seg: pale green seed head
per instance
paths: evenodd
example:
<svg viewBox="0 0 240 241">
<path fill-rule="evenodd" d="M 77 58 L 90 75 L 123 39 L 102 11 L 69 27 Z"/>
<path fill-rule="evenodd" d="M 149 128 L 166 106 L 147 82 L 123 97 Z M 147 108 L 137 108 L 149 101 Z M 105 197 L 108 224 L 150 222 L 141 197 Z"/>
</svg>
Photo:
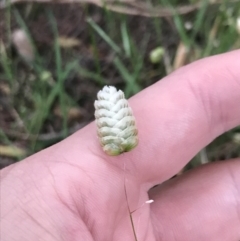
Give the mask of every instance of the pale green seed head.
<svg viewBox="0 0 240 241">
<path fill-rule="evenodd" d="M 94 104 L 95 108 L 95 112 L 96 124 L 98 129 L 97 131 L 100 143 L 104 151 L 109 155 L 115 156 L 120 154 L 131 150 L 137 146 L 138 142 L 138 132 L 133 114 L 128 102 L 125 98 L 124 93 L 120 90 L 117 91 L 115 87 L 111 86 L 106 86 L 98 92 L 97 96 L 98 100 L 96 100 Z"/>
<path fill-rule="evenodd" d="M 164 55 L 164 48 L 160 47 L 158 47 L 156 48 L 151 51 L 149 56 L 151 63 L 155 64 L 160 63 Z"/>
</svg>

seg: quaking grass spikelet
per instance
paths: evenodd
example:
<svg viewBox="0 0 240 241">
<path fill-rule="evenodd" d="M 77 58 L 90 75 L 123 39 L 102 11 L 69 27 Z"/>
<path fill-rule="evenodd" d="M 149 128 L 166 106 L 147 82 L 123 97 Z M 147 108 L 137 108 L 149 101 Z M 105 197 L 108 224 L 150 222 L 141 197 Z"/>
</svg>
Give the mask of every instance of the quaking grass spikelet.
<svg viewBox="0 0 240 241">
<path fill-rule="evenodd" d="M 113 156 L 129 151 L 136 147 L 138 143 L 138 132 L 133 114 L 128 102 L 125 98 L 124 93 L 112 86 L 106 86 L 101 90 L 97 93 L 97 99 L 94 104 L 95 108 L 95 115 L 97 127 L 97 132 L 99 139 L 101 145 L 106 153 Z"/>
</svg>

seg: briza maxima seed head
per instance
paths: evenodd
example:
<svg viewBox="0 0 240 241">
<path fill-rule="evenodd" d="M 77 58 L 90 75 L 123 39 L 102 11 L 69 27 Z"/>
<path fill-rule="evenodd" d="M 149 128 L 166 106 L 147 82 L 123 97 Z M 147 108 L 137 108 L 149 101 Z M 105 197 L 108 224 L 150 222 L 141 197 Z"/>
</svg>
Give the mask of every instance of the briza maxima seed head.
<svg viewBox="0 0 240 241">
<path fill-rule="evenodd" d="M 131 150 L 138 145 L 138 132 L 133 114 L 128 102 L 125 98 L 124 93 L 112 86 L 106 86 L 101 90 L 97 93 L 97 99 L 94 104 L 95 108 L 95 115 L 97 127 L 97 132 L 99 139 L 104 151 L 109 155 L 113 155 L 114 156 Z"/>
</svg>

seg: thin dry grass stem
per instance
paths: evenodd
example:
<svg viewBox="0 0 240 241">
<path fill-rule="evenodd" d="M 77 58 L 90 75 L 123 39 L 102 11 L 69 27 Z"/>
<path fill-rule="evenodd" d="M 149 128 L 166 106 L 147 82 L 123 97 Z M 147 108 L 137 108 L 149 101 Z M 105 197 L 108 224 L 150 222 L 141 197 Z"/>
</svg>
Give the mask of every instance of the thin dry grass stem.
<svg viewBox="0 0 240 241">
<path fill-rule="evenodd" d="M 10 111 L 12 116 L 15 118 L 17 126 L 21 129 L 24 129 L 22 130 L 27 131 L 25 126 L 24 122 L 15 108 L 12 108 Z"/>
<path fill-rule="evenodd" d="M 236 29 L 239 35 L 240 33 L 240 17 L 238 17 L 236 21 Z"/>
<path fill-rule="evenodd" d="M 124 164 L 124 191 L 127 204 L 127 207 L 131 223 L 133 230 L 135 241 L 138 241 L 135 228 L 133 220 L 132 214 L 141 208 L 146 204 L 150 204 L 154 202 L 155 201 L 151 199 L 144 202 L 141 206 L 137 208 L 132 211 L 131 212 L 130 207 L 129 205 L 127 193 L 126 186 L 126 175 L 125 162 Z M 122 155 L 124 155 L 123 153 Z"/>
<path fill-rule="evenodd" d="M 200 152 L 200 160 L 201 164 L 204 164 L 209 163 L 209 160 L 207 155 L 206 148 L 203 148 Z"/>
<path fill-rule="evenodd" d="M 126 186 L 126 173 L 125 169 L 126 170 L 125 168 L 126 166 L 124 162 L 124 191 L 127 204 L 128 211 L 130 218 L 131 223 L 133 230 L 135 241 L 139 241 L 137 239 L 134 223 L 133 224 L 132 212 L 130 210 L 129 204 L 128 201 Z"/>
<path fill-rule="evenodd" d="M 30 2 L 47 3 L 52 2 L 61 4 L 62 3 L 91 3 L 96 5 L 100 7 L 103 7 L 116 12 L 123 13 L 131 15 L 138 15 L 148 17 L 165 17 L 172 16 L 176 14 L 184 15 L 199 9 L 203 6 L 201 1 L 195 4 L 181 6 L 174 8 L 175 9 L 159 6 L 149 6 L 149 4 L 138 0 L 120 0 L 116 1 L 108 0 L 103 1 L 101 0 L 55 0 L 57 1 L 49 0 L 11 0 L 9 1 L 5 0 L 0 3 L 0 8 L 4 8 L 8 6 L 8 3 L 13 4 L 21 2 Z M 209 1 L 209 5 L 218 5 L 222 4 L 222 0 L 218 0 L 210 2 Z M 227 3 L 236 3 L 240 0 L 232 0 Z"/>
<path fill-rule="evenodd" d="M 15 158 L 21 158 L 25 156 L 26 156 L 27 152 L 25 149 L 15 146 L 9 145 L 8 146 L 4 145 L 0 145 L 0 156 L 10 157 Z"/>
<path fill-rule="evenodd" d="M 5 46 L 2 39 L 1 41 L 0 39 L 0 53 L 2 56 L 6 56 L 6 50 Z"/>
<path fill-rule="evenodd" d="M 235 25 L 236 23 L 236 30 L 240 37 L 240 17 L 237 17 L 236 21 Z M 238 38 L 233 45 L 232 49 L 239 49 L 240 47 L 240 38 Z"/>
<path fill-rule="evenodd" d="M 175 70 L 185 65 L 187 62 L 188 57 L 189 53 L 189 48 L 182 42 L 180 42 L 177 49 L 176 54 L 173 65 L 173 69 Z"/>
<path fill-rule="evenodd" d="M 171 64 L 171 59 L 168 51 L 167 50 L 166 48 L 164 51 L 163 60 L 163 61 L 165 68 L 167 76 L 168 75 L 172 72 L 173 72 L 173 66 Z"/>
<path fill-rule="evenodd" d="M 209 35 L 209 41 L 214 41 L 217 35 L 220 25 L 220 21 L 217 17 L 216 20 L 215 20 L 212 28 Z"/>
</svg>

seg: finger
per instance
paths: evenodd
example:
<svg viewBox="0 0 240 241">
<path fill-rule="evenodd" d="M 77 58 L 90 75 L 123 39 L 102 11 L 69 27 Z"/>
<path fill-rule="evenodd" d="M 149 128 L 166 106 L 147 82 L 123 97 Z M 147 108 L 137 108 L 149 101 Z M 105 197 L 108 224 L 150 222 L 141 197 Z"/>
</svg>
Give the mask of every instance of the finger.
<svg viewBox="0 0 240 241">
<path fill-rule="evenodd" d="M 155 200 L 151 207 L 151 211 L 157 240 L 179 241 L 183 240 L 188 241 L 193 240 L 198 241 L 209 240 L 216 241 L 240 240 L 240 161 L 240 159 L 226 162 L 221 162 L 203 166 L 171 180 L 161 186 L 153 189 L 150 193 L 150 198 Z"/>
<path fill-rule="evenodd" d="M 167 179 L 175 174 L 203 147 L 213 140 L 215 137 L 239 124 L 240 122 L 240 113 L 239 109 L 240 97 L 240 78 L 239 65 L 240 51 L 233 52 L 212 57 L 201 60 L 180 69 L 157 83 L 146 89 L 130 99 L 130 104 L 136 117 L 139 133 L 139 145 L 131 152 L 115 157 L 108 157 L 102 150 L 97 138 L 95 123 L 89 125 L 65 141 L 54 150 L 60 155 L 73 162 L 83 165 L 98 165 L 100 158 L 95 159 L 91 157 L 91 161 L 85 162 L 86 157 L 91 153 L 96 157 L 101 157 L 101 159 L 119 167 L 123 167 L 123 163 L 126 163 L 126 170 L 139 179 L 139 182 L 148 183 L 148 187 L 161 182 Z"/>
</svg>

